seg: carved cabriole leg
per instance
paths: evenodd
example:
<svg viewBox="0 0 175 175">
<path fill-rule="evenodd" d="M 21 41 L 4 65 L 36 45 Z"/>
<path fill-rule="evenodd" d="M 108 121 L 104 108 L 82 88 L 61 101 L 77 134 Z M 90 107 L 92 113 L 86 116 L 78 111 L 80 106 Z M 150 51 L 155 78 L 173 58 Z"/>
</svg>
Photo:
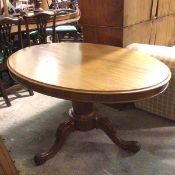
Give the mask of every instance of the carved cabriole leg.
<svg viewBox="0 0 175 175">
<path fill-rule="evenodd" d="M 134 141 L 126 141 L 120 138 L 116 135 L 116 131 L 112 125 L 112 124 L 109 120 L 108 118 L 104 118 L 102 117 L 97 119 L 97 126 L 96 124 L 97 129 L 102 129 L 108 136 L 113 142 L 121 148 L 128 151 L 135 153 L 139 151 L 141 146 L 140 145 L 138 142 Z"/>
<path fill-rule="evenodd" d="M 112 125 L 107 118 L 98 117 L 97 111 L 94 108 L 93 103 L 76 102 L 72 102 L 72 107 L 69 111 L 69 115 L 70 119 L 69 122 L 61 124 L 58 129 L 56 133 L 56 140 L 54 144 L 49 150 L 49 151 L 39 154 L 37 154 L 34 158 L 36 164 L 39 165 L 43 164 L 46 161 L 54 156 L 60 149 L 64 143 L 66 139 L 70 133 L 76 130 L 85 132 L 94 129 L 102 129 L 110 138 L 115 144 L 124 149 L 132 152 L 136 152 L 139 151 L 140 147 L 139 143 L 135 141 L 127 141 L 123 140 L 116 136 L 116 132 L 113 127 Z"/>
<path fill-rule="evenodd" d="M 56 139 L 54 145 L 46 152 L 45 152 L 38 154 L 35 155 L 34 160 L 36 164 L 36 165 L 40 165 L 47 161 L 47 160 L 51 158 L 60 150 L 66 139 L 69 135 L 70 133 L 74 131 L 74 123 L 71 119 L 70 121 L 63 123 L 58 127 L 56 134 Z"/>
<path fill-rule="evenodd" d="M 73 106 L 69 111 L 70 120 L 66 124 L 66 122 L 60 125 L 57 130 L 56 135 L 56 140 L 54 144 L 47 152 L 36 154 L 34 158 L 36 165 L 40 165 L 42 164 L 54 156 L 61 148 L 69 134 L 75 130 L 84 131 L 92 130 L 92 129 L 96 128 L 96 112 L 93 107 L 93 104 L 91 103 L 73 102 L 72 101 L 72 106 Z"/>
</svg>

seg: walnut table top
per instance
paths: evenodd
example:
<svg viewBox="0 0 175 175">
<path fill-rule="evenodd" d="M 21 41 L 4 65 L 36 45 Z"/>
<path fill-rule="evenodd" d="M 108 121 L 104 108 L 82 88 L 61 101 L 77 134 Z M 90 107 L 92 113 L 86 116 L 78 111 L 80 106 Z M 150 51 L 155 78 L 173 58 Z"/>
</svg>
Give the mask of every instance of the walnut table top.
<svg viewBox="0 0 175 175">
<path fill-rule="evenodd" d="M 39 88 L 44 89 L 49 92 L 42 91 L 45 94 L 71 100 L 78 100 L 107 102 L 128 101 L 137 100 L 153 96 L 161 92 L 168 84 L 171 74 L 168 67 L 164 64 L 156 59 L 138 52 L 106 45 L 71 43 L 56 43 L 54 44 L 47 44 L 30 47 L 19 51 L 12 55 L 8 61 L 8 66 L 13 76 L 23 83 L 35 90 L 40 92 Z M 55 94 L 51 94 L 54 90 Z"/>
</svg>

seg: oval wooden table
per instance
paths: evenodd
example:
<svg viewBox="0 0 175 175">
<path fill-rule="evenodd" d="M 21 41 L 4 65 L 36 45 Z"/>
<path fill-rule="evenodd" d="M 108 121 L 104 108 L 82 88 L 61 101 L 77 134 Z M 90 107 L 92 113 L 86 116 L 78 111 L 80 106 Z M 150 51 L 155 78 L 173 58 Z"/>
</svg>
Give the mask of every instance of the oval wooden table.
<svg viewBox="0 0 175 175">
<path fill-rule="evenodd" d="M 155 96 L 162 92 L 167 88 L 171 75 L 168 67 L 164 64 L 156 59 L 138 52 L 111 46 L 94 44 L 80 43 L 55 43 L 29 47 L 16 52 L 8 60 L 8 67 L 13 77 L 22 84 L 27 87 L 40 93 L 59 98 L 67 99 L 72 101 L 72 107 L 69 111 L 70 119 L 59 126 L 56 135 L 56 140 L 53 146 L 46 152 L 36 155 L 34 159 L 38 166 L 55 155 L 61 147 L 69 134 L 75 130 L 84 131 L 88 131 L 94 129 L 102 129 L 110 138 L 115 144 L 124 149 L 133 152 L 137 152 L 140 148 L 140 144 L 135 141 L 126 141 L 118 137 L 113 127 L 108 118 L 100 117 L 92 104 L 95 102 L 106 103 L 118 103 L 131 102 Z"/>
</svg>

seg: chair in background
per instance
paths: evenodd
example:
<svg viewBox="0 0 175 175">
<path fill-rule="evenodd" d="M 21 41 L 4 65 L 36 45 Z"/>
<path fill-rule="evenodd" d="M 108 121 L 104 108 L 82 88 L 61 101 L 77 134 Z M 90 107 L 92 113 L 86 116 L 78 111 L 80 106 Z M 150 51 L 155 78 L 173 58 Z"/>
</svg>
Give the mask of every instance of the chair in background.
<svg viewBox="0 0 175 175">
<path fill-rule="evenodd" d="M 11 54 L 20 49 L 23 47 L 21 37 L 21 19 L 17 19 L 6 17 L 5 17 L 0 20 L 0 91 L 7 105 L 7 106 L 11 106 L 10 100 L 9 99 L 7 95 L 7 87 L 12 87 L 10 86 L 14 85 L 14 81 L 11 77 L 8 70 L 7 65 L 7 59 Z M 12 25 L 18 25 L 18 32 L 16 36 L 11 34 L 11 29 Z M 30 95 L 33 95 L 33 91 L 29 90 L 28 90 Z M 11 81 L 10 82 L 10 84 L 7 83 L 7 80 Z"/>
<path fill-rule="evenodd" d="M 56 28 L 56 32 L 59 42 L 64 41 L 69 41 L 74 40 L 72 41 L 77 41 L 78 35 L 77 24 L 75 23 L 70 23 L 72 24 L 68 24 L 57 26 Z M 70 9 L 75 10 L 75 6 L 74 3 L 73 3 L 69 0 L 65 1 L 61 0 L 62 1 L 56 0 L 52 0 L 52 4 L 51 4 L 50 8 L 52 8 L 59 11 L 60 10 L 66 10 Z M 58 14 L 59 16 L 59 13 Z"/>
<path fill-rule="evenodd" d="M 71 1 L 67 0 L 66 1 L 60 0 L 62 1 L 56 0 L 52 0 L 51 6 L 53 6 L 50 8 L 55 9 L 69 9 L 72 4 Z"/>
<path fill-rule="evenodd" d="M 61 25 L 56 27 L 56 32 L 58 39 L 59 42 L 64 41 L 77 41 L 78 39 L 78 33 L 77 28 L 73 25 L 69 24 L 71 25 L 66 24 L 68 25 Z"/>
<path fill-rule="evenodd" d="M 34 16 L 25 16 L 23 17 L 25 22 L 26 27 L 26 31 L 27 39 L 28 46 L 40 44 L 44 44 L 47 43 L 48 36 L 52 36 L 51 37 L 52 42 L 56 42 L 55 25 L 55 20 L 56 18 L 55 13 L 47 11 L 48 12 L 44 11 L 46 12 L 37 12 L 39 13 L 32 15 Z M 33 24 L 37 26 L 37 29 L 35 31 L 31 31 L 29 27 L 29 25 Z M 49 22 L 49 27 L 48 25 Z"/>
</svg>

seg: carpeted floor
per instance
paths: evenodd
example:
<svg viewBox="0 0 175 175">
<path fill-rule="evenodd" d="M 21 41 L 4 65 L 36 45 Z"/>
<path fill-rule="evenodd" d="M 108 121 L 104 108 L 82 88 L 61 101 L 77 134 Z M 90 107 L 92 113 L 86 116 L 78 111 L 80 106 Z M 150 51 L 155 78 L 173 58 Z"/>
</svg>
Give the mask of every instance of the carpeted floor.
<svg viewBox="0 0 175 175">
<path fill-rule="evenodd" d="M 118 134 L 123 138 L 130 140 L 138 140 L 142 145 L 141 150 L 136 155 L 122 150 L 113 144 L 101 130 L 95 130 L 86 133 L 76 132 L 71 135 L 70 136 L 59 153 L 53 158 L 41 166 L 35 166 L 33 159 L 34 154 L 42 150 L 46 150 L 54 140 L 54 135 L 57 127 L 67 116 L 67 111 L 71 105 L 69 101 L 53 98 L 36 93 L 34 96 L 28 96 L 28 93 L 24 92 L 14 96 L 10 96 L 12 103 L 12 107 L 6 107 L 1 97 L 0 100 L 0 135 L 6 139 L 5 143 L 8 148 L 11 149 L 11 154 L 15 162 L 15 164 L 21 175 L 174 175 L 175 171 L 175 122 L 163 119 L 142 111 L 132 108 L 128 108 L 122 111 L 117 110 L 101 104 L 96 104 L 97 108 L 102 115 L 110 117 L 114 125 L 118 130 Z"/>
</svg>

